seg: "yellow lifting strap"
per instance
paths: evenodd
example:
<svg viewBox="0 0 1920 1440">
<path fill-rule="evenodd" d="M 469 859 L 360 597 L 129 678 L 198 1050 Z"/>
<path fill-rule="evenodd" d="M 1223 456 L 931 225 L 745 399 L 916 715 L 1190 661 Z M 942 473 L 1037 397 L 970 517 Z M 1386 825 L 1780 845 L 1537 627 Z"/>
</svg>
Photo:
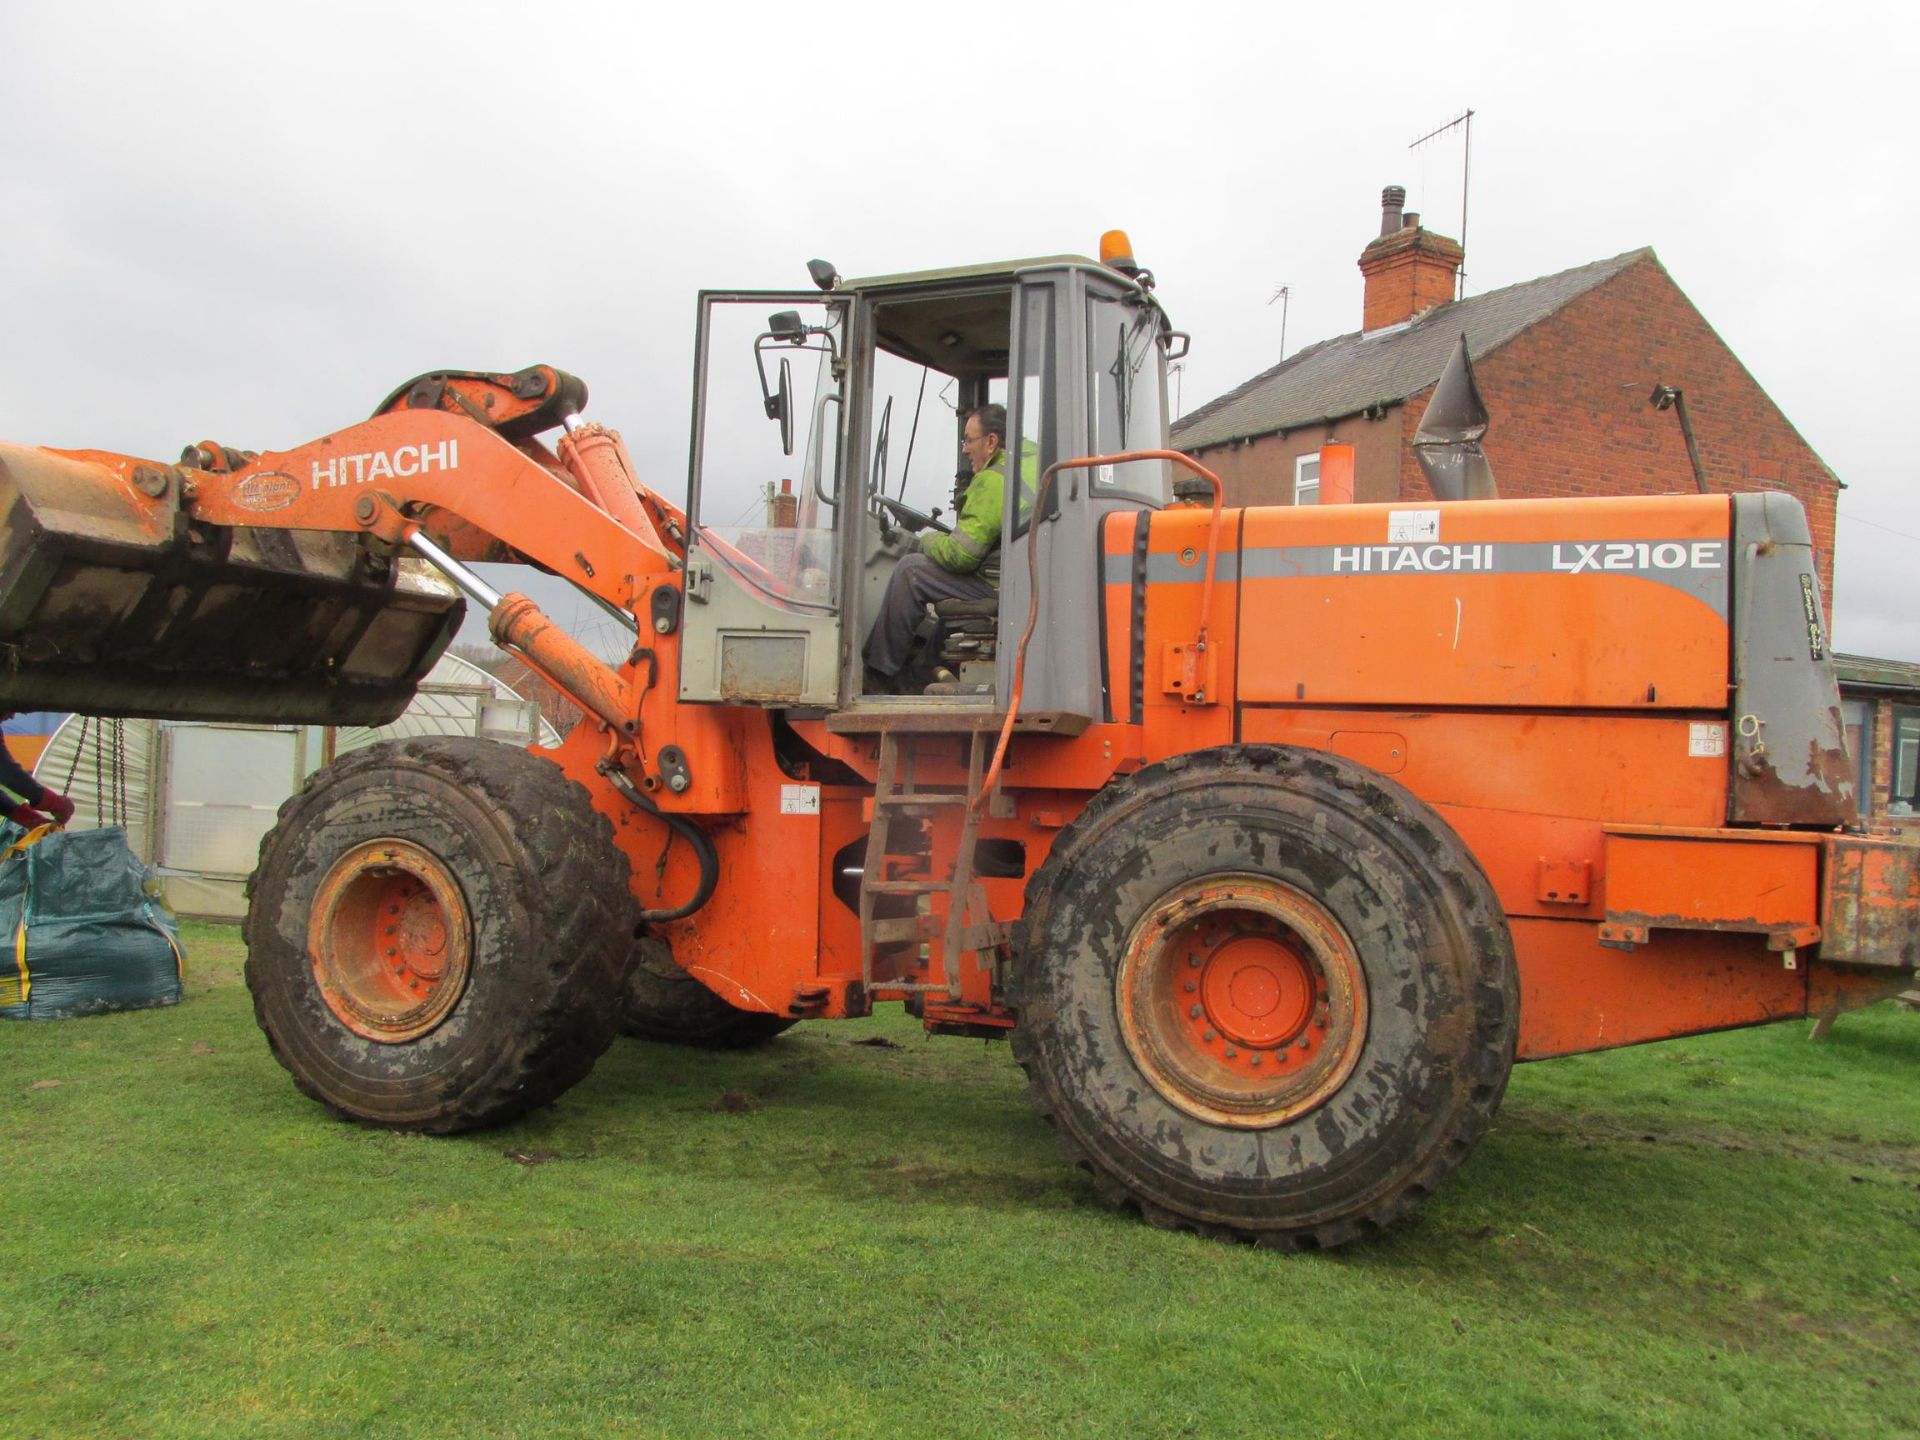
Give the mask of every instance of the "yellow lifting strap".
<svg viewBox="0 0 1920 1440">
<path fill-rule="evenodd" d="M 32 984 L 27 959 L 27 905 L 23 900 L 14 946 L 15 974 L 0 977 L 0 1006 L 27 1004 L 30 1000 Z M 22 854 L 60 826 L 47 823 L 28 831 L 0 856 L 0 864 Z"/>
<path fill-rule="evenodd" d="M 24 912 L 15 936 L 15 961 L 16 973 L 9 975 L 0 975 L 0 1007 L 28 1004 L 31 992 L 31 979 L 26 960 L 27 934 Z"/>
<path fill-rule="evenodd" d="M 0 856 L 0 863 L 21 854 L 46 837 L 60 828 L 57 824 L 50 823 L 41 825 L 27 832 Z"/>
<path fill-rule="evenodd" d="M 184 952 L 173 936 L 155 919 L 150 915 L 146 917 L 149 924 L 167 943 L 176 961 L 176 978 L 184 982 L 187 972 L 187 964 Z"/>
</svg>

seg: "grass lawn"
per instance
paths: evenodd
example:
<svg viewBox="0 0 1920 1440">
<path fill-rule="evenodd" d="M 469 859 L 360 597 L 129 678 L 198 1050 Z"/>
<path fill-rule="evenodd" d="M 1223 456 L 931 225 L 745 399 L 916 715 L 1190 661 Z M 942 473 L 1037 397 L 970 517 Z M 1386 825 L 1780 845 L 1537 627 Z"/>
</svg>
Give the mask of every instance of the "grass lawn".
<svg viewBox="0 0 1920 1440">
<path fill-rule="evenodd" d="M 757 1054 L 717 1056 L 624 1040 L 559 1104 L 513 1127 L 442 1141 L 343 1125 L 298 1095 L 253 1026 L 236 930 L 189 925 L 188 1000 L 172 1010 L 0 1028 L 0 1436 L 658 1435 L 663 1436 L 1702 1436 L 1915 1434 L 1920 1412 L 1920 1015 L 1885 1006 L 1846 1018 L 1818 1045 L 1799 1024 L 1521 1067 L 1493 1133 L 1432 1203 L 1383 1241 L 1330 1255 L 1284 1256 L 1158 1232 L 1098 1204 L 1087 1177 L 1060 1164 L 1004 1045 L 926 1037 L 905 1016 L 799 1027 Z"/>
</svg>

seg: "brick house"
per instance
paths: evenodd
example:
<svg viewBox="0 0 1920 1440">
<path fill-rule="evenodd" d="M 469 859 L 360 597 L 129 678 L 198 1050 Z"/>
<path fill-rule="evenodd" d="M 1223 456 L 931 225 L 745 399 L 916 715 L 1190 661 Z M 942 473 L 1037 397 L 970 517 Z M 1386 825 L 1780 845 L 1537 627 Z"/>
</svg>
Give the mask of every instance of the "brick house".
<svg viewBox="0 0 1920 1440">
<path fill-rule="evenodd" d="M 1311 346 L 1174 422 L 1173 442 L 1222 475 L 1230 505 L 1297 504 L 1318 501 L 1322 445 L 1352 446 L 1356 502 L 1431 501 L 1432 493 L 1411 448 L 1421 417 L 1460 336 L 1464 333 L 1492 422 L 1483 445 L 1504 498 L 1695 491 L 1692 465 L 1677 414 L 1649 403 L 1657 385 L 1683 391 L 1708 487 L 1718 492 L 1788 490 L 1805 506 L 1816 548 L 1825 606 L 1831 617 L 1835 512 L 1840 483 L 1646 248 L 1459 301 L 1453 300 L 1463 249 L 1400 211 L 1404 193 L 1391 186 L 1384 194 L 1382 230 L 1359 257 L 1365 283 L 1362 330 Z M 1836 655 L 1850 751 L 1857 758 L 1863 818 L 1920 829 L 1920 664 Z"/>
<path fill-rule="evenodd" d="M 1354 499 L 1362 503 L 1429 500 L 1432 494 L 1410 446 L 1435 384 L 1463 332 L 1492 420 L 1483 445 L 1503 496 L 1512 498 L 1695 491 L 1694 474 L 1676 411 L 1655 409 L 1649 397 L 1659 385 L 1679 389 L 1685 398 L 1709 488 L 1721 492 L 1785 490 L 1801 499 L 1818 553 L 1824 599 L 1831 614 L 1834 522 L 1840 483 L 1646 248 L 1459 301 L 1452 299 L 1463 252 L 1455 241 L 1422 228 L 1417 214 L 1402 214 L 1403 191 L 1385 191 L 1382 230 L 1359 257 L 1365 284 L 1362 330 L 1312 345 L 1174 423 L 1173 442 L 1222 475 L 1230 504 L 1288 504 L 1317 499 L 1321 445 L 1348 444 L 1354 451 Z"/>
<path fill-rule="evenodd" d="M 1889 821 L 1901 828 L 1920 829 L 1920 664 L 1836 653 L 1835 665 L 1840 683 L 1849 750 L 1856 759 L 1858 794 L 1869 799 L 1863 810 L 1871 819 Z"/>
</svg>

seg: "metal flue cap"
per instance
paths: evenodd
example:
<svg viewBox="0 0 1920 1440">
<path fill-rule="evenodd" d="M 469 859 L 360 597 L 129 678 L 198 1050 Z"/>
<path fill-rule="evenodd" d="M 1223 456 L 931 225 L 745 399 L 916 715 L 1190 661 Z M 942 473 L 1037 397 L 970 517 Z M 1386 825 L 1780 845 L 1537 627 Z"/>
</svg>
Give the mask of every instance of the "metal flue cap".
<svg viewBox="0 0 1920 1440">
<path fill-rule="evenodd" d="M 1391 185 L 1382 190 L 1382 221 L 1380 234 L 1383 238 L 1399 231 L 1403 225 L 1402 213 L 1406 196 L 1405 186 Z"/>
</svg>

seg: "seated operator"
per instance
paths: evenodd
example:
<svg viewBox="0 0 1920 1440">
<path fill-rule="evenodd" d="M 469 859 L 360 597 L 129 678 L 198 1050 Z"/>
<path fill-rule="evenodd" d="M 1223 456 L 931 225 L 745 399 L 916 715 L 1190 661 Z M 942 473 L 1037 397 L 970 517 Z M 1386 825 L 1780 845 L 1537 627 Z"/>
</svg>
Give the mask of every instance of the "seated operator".
<svg viewBox="0 0 1920 1440">
<path fill-rule="evenodd" d="M 995 596 L 998 586 L 997 565 L 986 565 L 1000 545 L 1006 478 L 1005 407 L 989 403 L 967 416 L 963 429 L 962 448 L 974 471 L 952 534 L 922 531 L 915 552 L 904 557 L 890 577 L 879 611 L 864 648 L 867 672 L 865 689 L 869 692 L 897 690 L 928 603 L 951 599 L 977 599 Z M 1034 483 L 1032 446 L 1022 446 L 1021 483 L 1031 492 Z"/>
</svg>

